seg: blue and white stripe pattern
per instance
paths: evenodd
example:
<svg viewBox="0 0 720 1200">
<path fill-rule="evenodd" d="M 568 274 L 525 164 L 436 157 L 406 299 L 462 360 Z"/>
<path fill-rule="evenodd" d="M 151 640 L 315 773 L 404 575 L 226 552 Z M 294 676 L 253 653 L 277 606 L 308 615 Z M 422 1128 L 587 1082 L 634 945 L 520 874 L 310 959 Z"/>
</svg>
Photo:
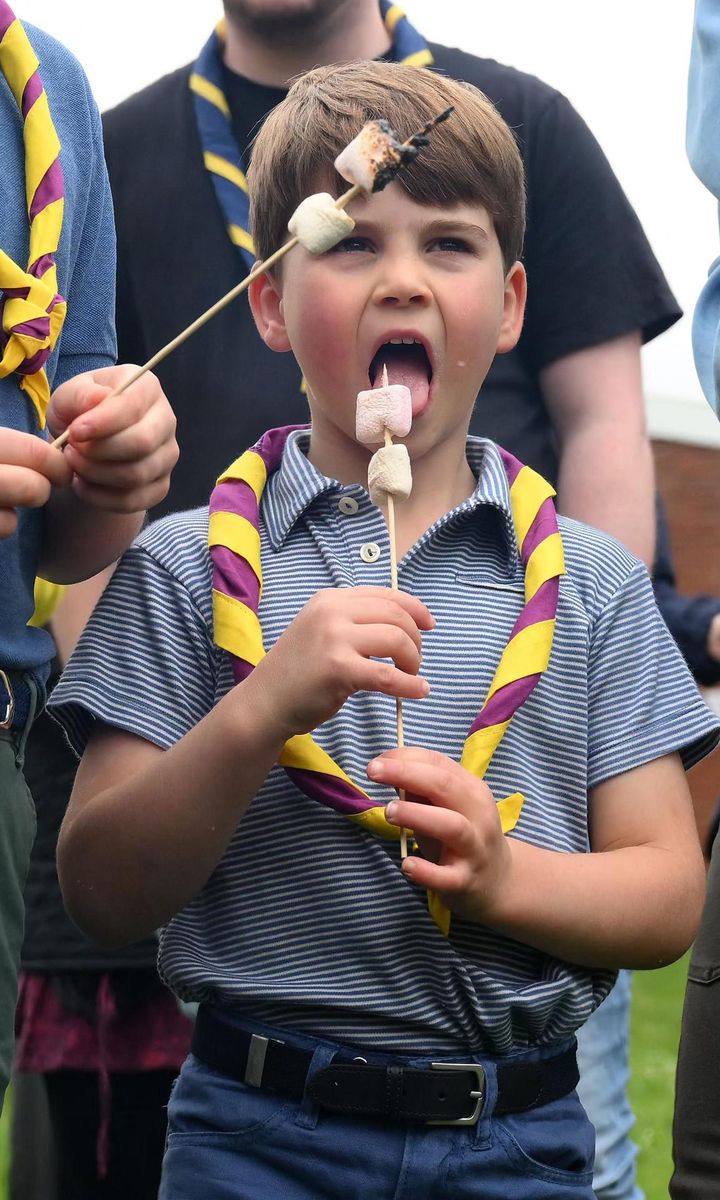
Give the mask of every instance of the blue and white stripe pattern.
<svg viewBox="0 0 720 1200">
<path fill-rule="evenodd" d="M 427 911 L 424 893 L 407 883 L 398 868 L 398 845 L 374 837 L 305 797 L 277 767 L 257 795 L 207 886 L 164 930 L 161 946 L 161 972 L 183 1000 L 214 998 L 266 1022 L 350 1042 L 407 1051 L 501 1053 L 566 1037 L 584 1021 L 609 988 L 613 973 L 576 967 L 456 917 L 445 939 Z M 605 779 L 679 748 L 692 763 L 718 741 L 718 722 L 706 708 L 658 612 L 645 569 L 612 539 L 576 522 L 560 519 L 568 573 L 562 580 L 555 638 L 550 667 L 507 731 L 486 777 L 497 796 L 520 790 L 527 798 L 513 836 L 568 853 L 587 849 L 587 790 Z M 230 663 L 212 641 L 211 568 L 207 547 L 207 509 L 167 518 L 148 529 L 123 560 L 54 696 L 54 708 L 80 751 L 96 718 L 168 748 L 194 726 L 232 685 Z M 430 698 L 405 706 L 407 744 L 426 744 L 457 758 L 524 600 L 523 577 L 513 533 L 506 475 L 494 444 L 470 438 L 467 455 L 480 481 L 474 496 L 434 525 L 400 563 L 400 586 L 424 599 L 437 619 L 437 628 L 423 638 L 423 671 L 434 684 Z M 308 599 L 320 588 L 387 583 L 389 546 L 384 520 L 361 486 L 344 487 L 319 475 L 303 454 L 307 434 L 295 433 L 263 497 L 262 549 L 265 583 L 260 615 L 268 649 Z M 386 697 L 360 693 L 315 733 L 319 742 L 353 777 L 364 782 L 367 760 L 395 743 L 395 703 Z M 380 558 L 367 564 L 359 551 L 372 542 L 381 548 Z M 286 820 L 289 806 L 303 806 L 300 819 Z"/>
</svg>

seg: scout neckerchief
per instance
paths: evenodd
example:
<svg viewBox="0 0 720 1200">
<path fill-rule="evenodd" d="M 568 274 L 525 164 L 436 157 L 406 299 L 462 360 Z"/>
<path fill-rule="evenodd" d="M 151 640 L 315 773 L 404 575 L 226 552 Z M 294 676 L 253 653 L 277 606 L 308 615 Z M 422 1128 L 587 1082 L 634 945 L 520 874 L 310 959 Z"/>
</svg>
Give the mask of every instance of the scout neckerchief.
<svg viewBox="0 0 720 1200">
<path fill-rule="evenodd" d="M 28 395 L 36 410 L 40 427 L 44 428 L 50 390 L 44 367 L 57 341 L 66 314 L 66 303 L 59 294 L 55 259 L 62 227 L 64 204 L 63 175 L 59 157 L 61 148 L 50 114 L 48 100 L 38 72 L 38 60 L 22 26 L 4 0 L 0 0 L 0 68 L 16 101 L 23 123 L 27 209 L 30 226 L 28 266 L 25 270 L 0 249 L 0 379 L 17 372 L 20 377 L 20 386 Z"/>
<path fill-rule="evenodd" d="M 555 490 L 540 476 L 501 448 L 500 453 L 509 484 L 513 523 L 525 575 L 525 605 L 516 621 L 481 710 L 471 726 L 462 752 L 461 765 L 481 779 L 513 715 L 529 696 L 549 663 L 557 608 L 560 575 L 564 572 L 563 550 L 552 498 Z M 268 477 L 279 467 L 287 439 L 294 426 L 269 431 L 220 476 L 210 501 L 209 542 L 213 566 L 214 641 L 230 654 L 235 682 L 244 681 L 265 654 L 258 610 L 262 586 L 259 521 L 261 498 Z M 386 822 L 383 805 L 369 797 L 307 733 L 290 738 L 278 760 L 294 784 L 309 797 L 348 817 L 375 835 L 398 838 L 400 830 Z M 517 792 L 497 803 L 504 834 L 517 824 L 524 798 Z M 428 893 L 430 911 L 441 930 L 447 934 L 451 915 L 434 893 Z"/>
<path fill-rule="evenodd" d="M 233 130 L 230 111 L 223 89 L 223 22 L 221 22 L 201 52 L 190 75 L 189 86 L 194 95 L 195 110 L 205 166 L 210 173 L 215 191 L 231 241 L 237 248 L 248 272 L 252 267 L 256 258 L 250 233 L 248 188 L 242 156 Z M 434 60 L 425 40 L 412 26 L 399 6 L 386 0 L 380 0 L 380 7 L 387 31 L 393 40 L 391 54 L 394 61 L 420 67 L 430 65 Z"/>
</svg>

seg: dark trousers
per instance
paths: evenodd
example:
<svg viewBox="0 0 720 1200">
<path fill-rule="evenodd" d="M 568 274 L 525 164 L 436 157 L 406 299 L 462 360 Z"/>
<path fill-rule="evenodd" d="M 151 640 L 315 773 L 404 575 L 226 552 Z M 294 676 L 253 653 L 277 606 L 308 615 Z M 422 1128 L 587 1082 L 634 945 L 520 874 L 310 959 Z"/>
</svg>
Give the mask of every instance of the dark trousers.
<svg viewBox="0 0 720 1200">
<path fill-rule="evenodd" d="M 100 1128 L 100 1101 L 98 1075 L 92 1072 L 59 1071 L 46 1074 L 47 1094 L 58 1163 L 58 1200 L 157 1200 L 166 1130 L 166 1108 L 175 1072 L 162 1071 L 112 1073 L 110 1077 L 111 1093 L 109 1113 L 107 1173 L 103 1180 L 98 1175 L 97 1151 Z"/>
<path fill-rule="evenodd" d="M 37 696 L 35 684 L 28 679 L 31 692 L 30 711 L 23 729 L 10 731 L 0 728 L 0 1113 L 10 1076 L 14 1043 L 14 1018 L 17 995 L 17 980 L 24 927 L 24 906 L 23 893 L 36 827 L 34 804 L 23 775 L 25 745 L 34 715 Z"/>
<path fill-rule="evenodd" d="M 691 957 L 684 1007 L 677 1074 L 673 1140 L 675 1170 L 670 1185 L 670 1195 L 675 1200 L 716 1200 L 720 1192 L 720 837 L 716 837 L 711 860 L 706 903 L 700 930 Z"/>
</svg>

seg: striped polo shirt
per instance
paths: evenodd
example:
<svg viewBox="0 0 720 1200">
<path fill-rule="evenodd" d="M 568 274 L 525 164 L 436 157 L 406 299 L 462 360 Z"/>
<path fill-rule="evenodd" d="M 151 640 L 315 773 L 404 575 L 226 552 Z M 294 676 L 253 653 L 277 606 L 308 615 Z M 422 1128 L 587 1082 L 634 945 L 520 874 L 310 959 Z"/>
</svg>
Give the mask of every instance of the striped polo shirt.
<svg viewBox="0 0 720 1200">
<path fill-rule="evenodd" d="M 228 1004 L 263 1022 L 361 1045 L 415 1052 L 458 1054 L 468 1050 L 499 1054 L 564 1038 L 584 1022 L 612 985 L 613 973 L 570 964 L 476 923 L 453 916 L 449 938 L 443 936 L 428 913 L 425 893 L 400 874 L 398 843 L 381 840 L 302 794 L 276 766 L 259 790 L 205 888 L 163 929 L 160 951 L 160 972 L 182 999 Z M 511 723 L 488 769 L 487 780 L 497 799 L 519 790 L 526 800 L 512 837 L 567 853 L 587 851 L 588 790 L 611 777 L 678 749 L 689 766 L 718 741 L 718 722 L 706 707 L 655 606 L 647 570 L 613 539 L 573 520 L 560 520 L 568 572 L 561 581 L 557 626 L 549 669 Z M 229 659 L 213 643 L 207 509 L 168 517 L 147 529 L 124 557 L 52 699 L 76 751 L 81 752 L 97 719 L 168 749 L 195 725 L 233 685 Z M 479 482 L 473 495 L 427 530 L 399 564 L 399 585 L 427 603 L 438 625 L 423 637 L 423 672 L 433 684 L 429 698 L 405 704 L 406 741 L 459 758 L 467 731 L 481 706 L 525 595 L 503 464 L 492 442 L 468 439 L 468 460 Z M 261 530 L 264 583 L 260 617 L 268 649 L 318 589 L 389 583 L 389 542 L 384 518 L 360 485 L 345 486 L 320 474 L 306 459 L 308 434 L 291 434 L 279 469 L 269 480 L 262 499 Z M 314 734 L 322 747 L 380 802 L 392 795 L 364 775 L 368 760 L 396 743 L 394 699 L 360 692 Z"/>
</svg>

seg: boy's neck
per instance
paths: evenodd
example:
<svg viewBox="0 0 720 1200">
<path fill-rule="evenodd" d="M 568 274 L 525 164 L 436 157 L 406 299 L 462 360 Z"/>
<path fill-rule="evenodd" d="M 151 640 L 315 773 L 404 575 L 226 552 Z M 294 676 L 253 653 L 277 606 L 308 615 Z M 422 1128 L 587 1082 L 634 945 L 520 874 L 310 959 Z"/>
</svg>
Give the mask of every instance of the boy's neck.
<svg viewBox="0 0 720 1200">
<path fill-rule="evenodd" d="M 433 524 L 473 494 L 477 482 L 466 458 L 465 430 L 455 431 L 452 438 L 435 445 L 429 452 L 412 461 L 412 493 L 406 501 L 395 504 L 395 518 L 398 558 L 402 558 L 407 552 Z M 363 447 L 346 439 L 327 438 L 313 427 L 308 455 L 310 462 L 323 474 L 346 485 L 355 483 L 367 488 L 368 451 Z"/>
</svg>

